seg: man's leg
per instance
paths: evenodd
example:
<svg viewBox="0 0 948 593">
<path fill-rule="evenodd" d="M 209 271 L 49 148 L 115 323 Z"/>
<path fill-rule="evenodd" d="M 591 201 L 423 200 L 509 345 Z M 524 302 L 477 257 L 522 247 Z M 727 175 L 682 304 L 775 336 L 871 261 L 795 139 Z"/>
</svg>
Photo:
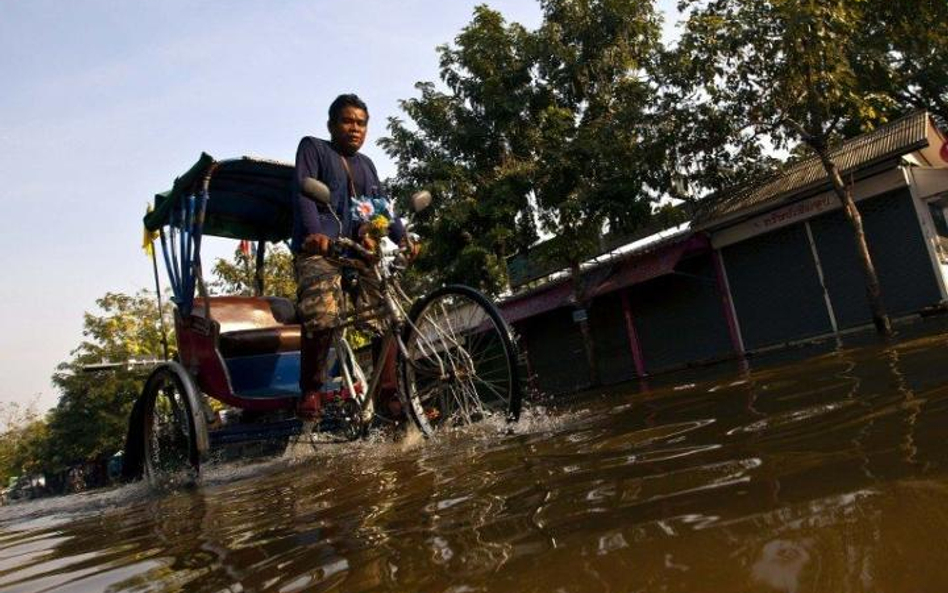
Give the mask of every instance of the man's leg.
<svg viewBox="0 0 948 593">
<path fill-rule="evenodd" d="M 382 341 L 380 337 L 372 340 L 372 351 L 374 363 L 384 365 L 380 378 L 380 383 L 376 407 L 382 415 L 395 420 L 403 419 L 404 413 L 398 395 L 398 381 L 396 373 L 396 363 L 397 347 L 391 347 L 385 360 L 380 360 Z"/>
<path fill-rule="evenodd" d="M 297 412 L 303 418 L 314 418 L 319 415 L 322 407 L 321 388 L 325 380 L 326 362 L 329 348 L 332 342 L 334 329 L 339 319 L 339 309 L 341 301 L 340 277 L 338 268 L 321 256 L 297 257 L 295 265 L 298 289 L 298 305 L 302 323 L 301 348 L 301 367 L 300 378 L 301 398 L 298 403 Z"/>
<path fill-rule="evenodd" d="M 321 330 L 310 332 L 304 330 L 301 337 L 301 359 L 300 388 L 303 395 L 320 391 L 326 379 L 326 366 L 328 351 L 332 341 L 333 330 Z"/>
</svg>

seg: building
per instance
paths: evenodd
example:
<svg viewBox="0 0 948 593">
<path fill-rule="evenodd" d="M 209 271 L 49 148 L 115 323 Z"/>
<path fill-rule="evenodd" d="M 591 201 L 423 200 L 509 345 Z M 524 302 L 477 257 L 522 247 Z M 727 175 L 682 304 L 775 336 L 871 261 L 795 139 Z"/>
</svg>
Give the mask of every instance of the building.
<svg viewBox="0 0 948 593">
<path fill-rule="evenodd" d="M 501 307 L 521 335 L 531 372 L 543 392 L 566 392 L 587 386 L 590 375 L 576 320 L 587 314 L 596 345 L 601 381 L 614 383 L 686 366 L 730 358 L 871 327 L 871 317 L 852 232 L 820 162 L 815 158 L 798 162 L 770 181 L 707 201 L 691 223 L 620 249 L 600 263 L 588 265 L 584 278 L 589 309 L 577 308 L 569 278 L 558 279 L 506 300 Z M 887 312 L 897 320 L 945 307 L 948 302 L 948 143 L 928 114 L 920 111 L 843 144 L 831 154 L 852 190 L 862 216 L 871 255 L 876 267 Z"/>
</svg>

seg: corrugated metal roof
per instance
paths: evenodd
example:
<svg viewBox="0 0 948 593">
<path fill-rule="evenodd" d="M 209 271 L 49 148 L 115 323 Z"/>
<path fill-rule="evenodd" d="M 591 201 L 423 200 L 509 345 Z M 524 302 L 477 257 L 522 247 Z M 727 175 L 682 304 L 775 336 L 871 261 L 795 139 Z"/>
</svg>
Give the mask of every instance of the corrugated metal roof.
<svg viewBox="0 0 948 593">
<path fill-rule="evenodd" d="M 765 209 L 769 203 L 782 203 L 803 192 L 829 183 L 825 170 L 818 157 L 814 156 L 795 164 L 765 182 L 731 190 L 726 190 L 699 203 L 695 221 L 696 228 L 709 228 L 720 222 L 736 218 L 745 213 Z M 927 133 L 930 115 L 921 110 L 880 127 L 875 131 L 850 139 L 831 151 L 830 156 L 837 164 L 844 175 L 905 155 L 928 145 Z"/>
<path fill-rule="evenodd" d="M 582 280 L 586 288 L 586 296 L 590 298 L 673 272 L 675 267 L 682 258 L 705 252 L 710 249 L 710 243 L 706 235 L 692 233 L 686 228 L 663 236 L 657 234 L 654 239 L 602 261 L 584 265 Z M 572 285 L 569 276 L 563 276 L 535 288 L 512 296 L 502 301 L 499 305 L 508 322 L 515 322 L 557 308 L 572 304 Z"/>
<path fill-rule="evenodd" d="M 550 247 L 567 239 L 557 235 L 531 247 L 526 253 L 517 254 L 508 258 L 507 263 L 508 279 L 511 286 L 515 290 L 526 284 L 550 275 L 567 267 L 568 263 L 549 258 L 543 255 Z M 660 215 L 654 215 L 649 223 L 631 232 L 611 232 L 600 238 L 599 248 L 589 259 L 594 259 L 608 255 L 619 250 L 627 250 L 630 245 L 659 236 L 671 229 L 680 225 L 681 221 L 672 221 Z M 677 206 L 673 209 L 684 212 L 683 206 Z"/>
</svg>

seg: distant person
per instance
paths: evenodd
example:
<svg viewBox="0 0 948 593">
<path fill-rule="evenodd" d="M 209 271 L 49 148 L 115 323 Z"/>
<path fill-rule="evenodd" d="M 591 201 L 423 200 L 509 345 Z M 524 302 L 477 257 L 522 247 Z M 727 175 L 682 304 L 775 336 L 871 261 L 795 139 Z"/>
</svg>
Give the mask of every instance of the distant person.
<svg viewBox="0 0 948 593">
<path fill-rule="evenodd" d="M 369 248 L 373 247 L 365 225 L 353 217 L 353 200 L 380 197 L 381 186 L 375 166 L 368 157 L 358 152 L 365 141 L 369 116 L 366 104 L 355 94 L 342 94 L 330 104 L 327 126 L 330 136 L 329 141 L 307 136 L 300 141 L 296 157 L 293 197 L 294 221 L 291 248 L 294 255 L 299 310 L 302 318 L 300 397 L 296 413 L 303 419 L 315 420 L 320 415 L 324 401 L 328 396 L 319 392 L 325 380 L 327 356 L 333 337 L 333 328 L 338 322 L 343 304 L 340 268 L 325 257 L 328 252 L 331 239 L 342 236 L 360 240 Z M 307 197 L 300 191 L 305 177 L 312 177 L 325 183 L 330 190 L 330 202 L 336 218 L 325 205 Z M 405 228 L 398 218 L 393 217 L 388 232 L 388 238 L 400 244 L 405 238 Z"/>
</svg>

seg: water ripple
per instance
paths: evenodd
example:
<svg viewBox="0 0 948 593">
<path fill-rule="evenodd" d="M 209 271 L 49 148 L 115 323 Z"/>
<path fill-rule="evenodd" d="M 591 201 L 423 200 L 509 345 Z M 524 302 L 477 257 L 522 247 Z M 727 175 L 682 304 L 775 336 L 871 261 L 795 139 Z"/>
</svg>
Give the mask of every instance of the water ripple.
<svg viewBox="0 0 948 593">
<path fill-rule="evenodd" d="M 293 447 L 281 459 L 214 465 L 194 490 L 156 492 L 139 485 L 0 508 L 0 589 L 5 593 L 81 591 L 261 591 L 294 593 L 298 591 L 433 591 L 444 592 L 766 590 L 827 591 L 939 591 L 948 580 L 948 547 L 942 544 L 948 525 L 948 451 L 944 446 L 948 414 L 948 369 L 943 365 L 945 337 L 833 352 L 810 360 L 702 380 L 693 376 L 668 379 L 669 386 L 641 394 L 635 386 L 617 387 L 551 407 L 528 406 L 522 422 L 511 429 L 502 419 L 424 439 L 395 442 L 379 437 L 358 444 Z"/>
</svg>

